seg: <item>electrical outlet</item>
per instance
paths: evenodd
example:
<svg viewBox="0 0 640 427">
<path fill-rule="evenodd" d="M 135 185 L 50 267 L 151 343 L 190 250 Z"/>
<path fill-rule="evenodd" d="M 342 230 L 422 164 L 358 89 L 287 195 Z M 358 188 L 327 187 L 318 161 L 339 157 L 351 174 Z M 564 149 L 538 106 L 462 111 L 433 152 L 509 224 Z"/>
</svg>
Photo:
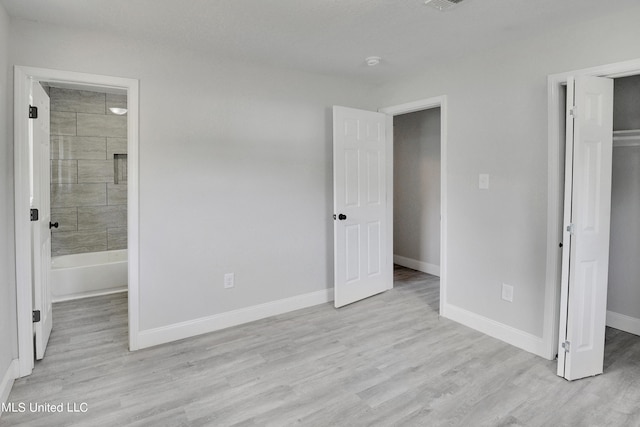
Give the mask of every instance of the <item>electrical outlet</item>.
<svg viewBox="0 0 640 427">
<path fill-rule="evenodd" d="M 502 283 L 502 300 L 509 302 L 513 302 L 513 294 L 514 290 L 513 286 Z"/>
<path fill-rule="evenodd" d="M 224 275 L 224 288 L 226 289 L 235 287 L 234 286 L 234 282 L 235 280 L 234 273 L 227 273 L 225 274 Z"/>
</svg>

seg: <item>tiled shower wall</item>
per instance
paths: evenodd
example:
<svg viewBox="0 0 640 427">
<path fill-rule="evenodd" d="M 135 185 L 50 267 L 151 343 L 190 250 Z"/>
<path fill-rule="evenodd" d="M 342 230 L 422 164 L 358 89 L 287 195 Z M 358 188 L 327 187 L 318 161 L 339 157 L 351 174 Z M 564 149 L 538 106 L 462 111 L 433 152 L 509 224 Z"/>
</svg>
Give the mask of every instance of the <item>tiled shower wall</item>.
<svg viewBox="0 0 640 427">
<path fill-rule="evenodd" d="M 126 178 L 126 161 L 117 160 L 120 178 L 116 185 L 114 178 L 116 171 L 113 154 L 127 154 L 127 115 L 119 116 L 110 112 L 109 107 L 126 108 L 126 95 L 118 95 L 50 87 L 49 91 L 51 106 L 51 222 L 58 222 L 60 227 L 52 229 L 52 256 L 127 248 L 127 185 L 122 173 L 122 168 Z M 117 156 L 121 159 L 127 156 Z"/>
</svg>

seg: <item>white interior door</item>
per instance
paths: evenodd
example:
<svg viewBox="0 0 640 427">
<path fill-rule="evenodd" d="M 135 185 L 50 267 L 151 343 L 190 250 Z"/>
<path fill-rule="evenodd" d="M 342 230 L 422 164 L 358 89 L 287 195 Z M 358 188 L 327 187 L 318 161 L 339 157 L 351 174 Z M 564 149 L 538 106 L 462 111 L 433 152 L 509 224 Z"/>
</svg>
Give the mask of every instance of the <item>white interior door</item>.
<svg viewBox="0 0 640 427">
<path fill-rule="evenodd" d="M 387 222 L 387 196 L 386 153 L 387 135 L 385 114 L 343 107 L 333 106 L 334 156 L 334 254 L 335 268 L 334 277 L 335 307 L 340 307 L 379 293 L 392 287 L 391 276 L 386 271 L 388 267 L 386 250 L 388 237 Z"/>
<path fill-rule="evenodd" d="M 560 337 L 558 364 L 558 375 L 572 380 L 600 374 L 603 370 L 609 252 L 612 161 L 613 115 L 613 79 L 581 76 L 568 81 L 567 100 L 567 149 L 565 179 L 565 225 L 561 298 Z"/>
<path fill-rule="evenodd" d="M 38 360 L 43 358 L 52 328 L 52 301 L 50 283 L 51 255 L 50 206 L 50 99 L 38 82 L 33 82 L 31 90 L 31 105 L 38 107 L 37 118 L 30 119 L 30 139 L 32 158 L 32 183 L 31 208 L 39 210 L 38 220 L 32 222 L 33 311 L 40 313 L 40 320 L 34 323 L 35 345 L 35 355 Z"/>
</svg>

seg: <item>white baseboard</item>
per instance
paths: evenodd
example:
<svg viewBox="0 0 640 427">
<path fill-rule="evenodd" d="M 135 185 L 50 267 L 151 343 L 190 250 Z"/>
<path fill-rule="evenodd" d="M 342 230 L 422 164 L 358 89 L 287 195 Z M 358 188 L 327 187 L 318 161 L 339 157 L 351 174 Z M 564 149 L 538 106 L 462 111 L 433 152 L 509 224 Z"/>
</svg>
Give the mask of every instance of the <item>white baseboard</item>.
<svg viewBox="0 0 640 427">
<path fill-rule="evenodd" d="M 395 264 L 412 269 L 440 277 L 440 266 L 409 258 L 398 255 L 394 255 L 393 258 Z"/>
<path fill-rule="evenodd" d="M 0 384 L 0 403 L 6 403 L 8 399 L 9 395 L 15 379 L 19 377 L 19 368 L 18 359 L 13 359 L 8 368 L 2 377 Z M 2 412 L 1 410 L 0 415 L 1 417 Z"/>
<path fill-rule="evenodd" d="M 194 336 L 254 321 L 304 308 L 329 302 L 333 300 L 333 288 L 280 300 L 206 317 L 148 330 L 140 331 L 138 335 L 138 342 L 139 348 L 145 348 Z"/>
<path fill-rule="evenodd" d="M 637 335 L 640 335 L 640 319 L 628 316 L 610 311 L 607 311 L 606 318 L 606 326 L 607 326 L 626 332 Z"/>
<path fill-rule="evenodd" d="M 444 317 L 447 318 L 519 348 L 547 359 L 544 342 L 542 338 L 501 323 L 469 311 L 450 304 L 445 304 L 443 308 L 443 313 L 439 313 Z"/>
<path fill-rule="evenodd" d="M 124 292 L 128 292 L 128 287 L 126 286 L 124 287 L 115 288 L 104 290 L 92 291 L 79 293 L 69 294 L 58 296 L 52 295 L 52 302 L 54 303 L 67 301 L 86 298 L 107 295 Z"/>
</svg>

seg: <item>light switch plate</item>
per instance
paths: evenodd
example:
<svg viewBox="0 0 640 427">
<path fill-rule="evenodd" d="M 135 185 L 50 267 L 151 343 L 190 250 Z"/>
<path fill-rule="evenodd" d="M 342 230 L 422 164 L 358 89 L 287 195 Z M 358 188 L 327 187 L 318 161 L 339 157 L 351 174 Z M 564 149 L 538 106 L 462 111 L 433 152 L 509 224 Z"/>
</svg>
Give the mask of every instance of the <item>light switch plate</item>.
<svg viewBox="0 0 640 427">
<path fill-rule="evenodd" d="M 233 288 L 235 284 L 234 285 L 235 278 L 234 273 L 228 273 L 224 274 L 224 288 L 228 289 L 229 288 Z"/>
<path fill-rule="evenodd" d="M 479 174 L 479 189 L 489 189 L 489 174 Z"/>
</svg>

